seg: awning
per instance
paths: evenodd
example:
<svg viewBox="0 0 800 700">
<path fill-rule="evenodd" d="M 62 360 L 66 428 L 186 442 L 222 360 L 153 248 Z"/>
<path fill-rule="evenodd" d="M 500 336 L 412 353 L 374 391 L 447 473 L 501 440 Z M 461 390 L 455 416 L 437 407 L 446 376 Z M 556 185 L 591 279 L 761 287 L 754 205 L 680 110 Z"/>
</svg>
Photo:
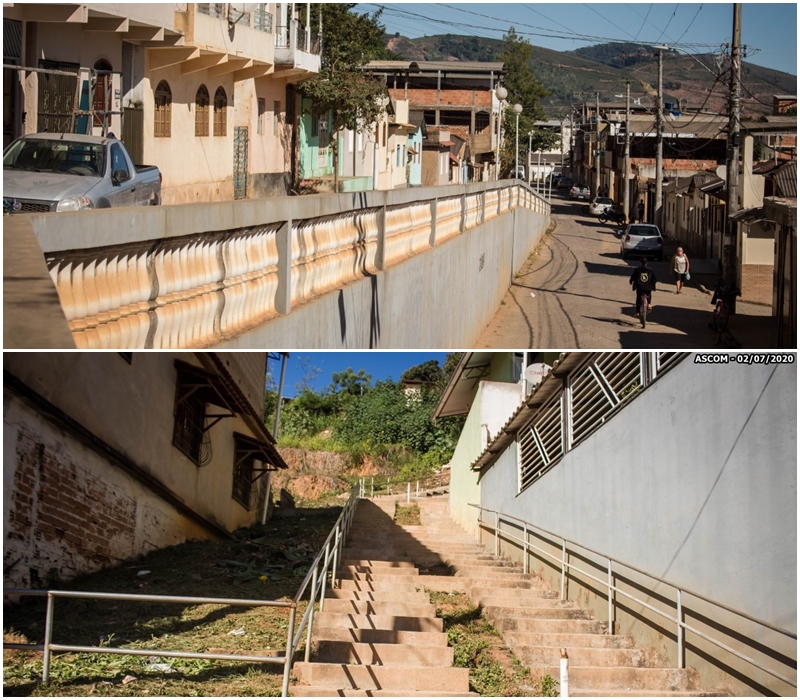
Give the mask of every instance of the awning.
<svg viewBox="0 0 800 700">
<path fill-rule="evenodd" d="M 268 471 L 278 471 L 278 466 L 284 462 L 273 445 L 241 433 L 235 432 L 233 434 L 235 441 L 235 461 L 236 465 L 243 461 L 252 457 L 262 462 L 266 467 L 261 470 L 254 470 L 260 473 Z"/>
<path fill-rule="evenodd" d="M 186 400 L 191 396 L 199 396 L 204 403 L 227 409 L 232 414 L 241 413 L 242 411 L 236 396 L 231 393 L 219 376 L 212 373 L 201 367 L 176 359 L 173 363 L 178 371 L 178 384 L 179 402 Z"/>
<path fill-rule="evenodd" d="M 456 165 L 460 165 L 460 163 L 459 159 L 454 156 L 453 154 L 449 154 L 450 162 Z"/>
</svg>

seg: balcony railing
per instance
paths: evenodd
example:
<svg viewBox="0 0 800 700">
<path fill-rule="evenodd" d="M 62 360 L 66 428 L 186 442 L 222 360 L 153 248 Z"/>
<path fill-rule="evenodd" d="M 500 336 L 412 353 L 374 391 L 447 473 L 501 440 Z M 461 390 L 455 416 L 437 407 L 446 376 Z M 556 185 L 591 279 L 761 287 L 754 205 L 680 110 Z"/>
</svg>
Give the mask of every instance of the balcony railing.
<svg viewBox="0 0 800 700">
<path fill-rule="evenodd" d="M 258 31 L 269 33 L 273 32 L 273 16 L 267 9 L 267 4 L 259 4 L 253 14 L 253 28 Z"/>
<path fill-rule="evenodd" d="M 196 10 L 198 13 L 217 18 L 225 18 L 226 14 L 225 9 L 226 5 L 222 3 L 218 3 L 210 4 L 206 3 L 202 4 L 198 3 L 196 6 Z"/>
</svg>

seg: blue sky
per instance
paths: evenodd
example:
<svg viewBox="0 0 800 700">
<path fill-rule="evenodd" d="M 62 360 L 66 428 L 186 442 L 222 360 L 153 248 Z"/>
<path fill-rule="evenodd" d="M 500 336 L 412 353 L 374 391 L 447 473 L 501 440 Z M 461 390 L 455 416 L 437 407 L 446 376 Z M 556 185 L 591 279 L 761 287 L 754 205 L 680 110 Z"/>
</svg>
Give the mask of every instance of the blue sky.
<svg viewBox="0 0 800 700">
<path fill-rule="evenodd" d="M 446 353 L 427 352 L 391 352 L 366 351 L 362 352 L 291 352 L 287 365 L 284 392 L 284 396 L 293 397 L 297 392 L 296 385 L 302 378 L 304 371 L 302 366 L 304 362 L 309 366 L 316 367 L 322 370 L 311 386 L 316 390 L 320 390 L 330 385 L 332 373 L 345 370 L 351 366 L 356 373 L 363 368 L 372 378 L 372 384 L 379 380 L 391 379 L 399 380 L 403 372 L 411 367 L 421 364 L 431 359 L 436 359 L 442 366 L 446 357 Z M 277 385 L 280 377 L 280 361 L 269 359 L 269 369 Z"/>
<path fill-rule="evenodd" d="M 511 25 L 534 45 L 563 51 L 611 40 L 674 44 L 699 53 L 717 50 L 723 43 L 730 42 L 732 30 L 732 3 L 615 3 L 501 3 L 431 3 L 425 4 L 388 2 L 379 4 L 364 3 L 357 6 L 358 12 L 373 12 L 382 6 L 386 7 L 382 19 L 389 33 L 397 32 L 410 38 L 448 33 L 499 38 Z M 797 4 L 791 3 L 743 4 L 743 43 L 749 47 L 747 61 L 797 75 Z M 580 40 L 575 34 L 587 35 L 595 38 Z"/>
</svg>

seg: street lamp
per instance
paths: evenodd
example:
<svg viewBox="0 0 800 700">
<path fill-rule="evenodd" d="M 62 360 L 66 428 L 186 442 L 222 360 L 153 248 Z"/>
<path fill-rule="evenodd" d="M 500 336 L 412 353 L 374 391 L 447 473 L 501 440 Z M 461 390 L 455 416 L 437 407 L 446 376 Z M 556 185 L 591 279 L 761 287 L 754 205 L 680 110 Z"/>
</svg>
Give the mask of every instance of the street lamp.
<svg viewBox="0 0 800 700">
<path fill-rule="evenodd" d="M 519 104 L 514 104 L 513 110 L 516 116 L 516 140 L 515 163 L 515 171 L 514 176 L 515 180 L 518 177 L 519 165 L 519 117 L 523 110 L 523 107 Z"/>
<path fill-rule="evenodd" d="M 499 85 L 494 92 L 499 102 L 497 132 L 496 153 L 496 180 L 499 180 L 500 164 L 500 152 L 501 130 L 503 107 L 504 102 L 508 95 L 507 89 Z"/>
<path fill-rule="evenodd" d="M 528 132 L 529 140 L 529 146 L 527 159 L 528 171 L 528 175 L 527 180 L 529 185 L 531 185 L 532 181 L 531 175 L 532 167 L 531 168 L 532 160 L 532 137 L 534 134 L 533 130 Z M 538 177 L 538 171 L 537 173 L 537 179 Z"/>
</svg>

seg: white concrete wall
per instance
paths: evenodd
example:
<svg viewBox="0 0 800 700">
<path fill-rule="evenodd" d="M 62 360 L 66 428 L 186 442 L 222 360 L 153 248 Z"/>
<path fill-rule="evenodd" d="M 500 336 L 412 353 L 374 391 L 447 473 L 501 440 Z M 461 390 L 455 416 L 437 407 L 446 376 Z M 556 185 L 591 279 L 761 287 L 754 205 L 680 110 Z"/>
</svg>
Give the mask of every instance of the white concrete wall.
<svg viewBox="0 0 800 700">
<path fill-rule="evenodd" d="M 516 444 L 512 445 L 482 479 L 482 505 L 526 520 L 576 542 L 775 625 L 796 632 L 797 604 L 797 365 L 696 365 L 690 357 L 656 382 L 524 492 L 518 494 Z M 702 670 L 708 683 L 720 684 L 739 694 L 787 691 L 768 676 L 751 673 L 752 683 L 743 687 L 698 656 L 687 653 L 688 662 Z M 624 631 L 636 631 L 637 622 L 620 613 Z M 667 640 L 660 649 L 674 658 L 674 643 Z M 648 430 L 641 430 L 641 419 L 647 420 Z M 742 631 L 757 638 L 761 632 Z M 601 597 L 596 610 L 605 610 Z"/>
<path fill-rule="evenodd" d="M 450 504 L 450 515 L 459 525 L 478 536 L 477 517 L 478 511 L 468 504 L 480 504 L 481 490 L 477 473 L 470 470 L 470 464 L 476 460 L 488 444 L 490 436 L 495 436 L 521 402 L 522 394 L 521 385 L 500 381 L 481 381 L 477 387 L 475 397 L 451 461 Z"/>
</svg>

